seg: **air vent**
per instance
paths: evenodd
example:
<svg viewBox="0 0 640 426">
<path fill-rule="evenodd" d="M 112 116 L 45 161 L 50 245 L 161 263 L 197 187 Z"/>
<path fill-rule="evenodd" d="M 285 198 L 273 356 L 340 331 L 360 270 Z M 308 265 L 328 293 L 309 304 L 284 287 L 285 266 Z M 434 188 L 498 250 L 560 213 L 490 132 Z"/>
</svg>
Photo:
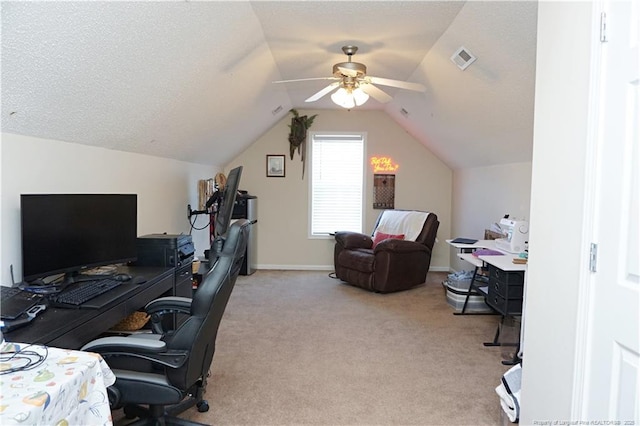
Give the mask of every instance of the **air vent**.
<svg viewBox="0 0 640 426">
<path fill-rule="evenodd" d="M 461 70 L 465 70 L 469 66 L 477 59 L 469 50 L 462 46 L 450 57 L 451 61 L 455 63 Z"/>
</svg>

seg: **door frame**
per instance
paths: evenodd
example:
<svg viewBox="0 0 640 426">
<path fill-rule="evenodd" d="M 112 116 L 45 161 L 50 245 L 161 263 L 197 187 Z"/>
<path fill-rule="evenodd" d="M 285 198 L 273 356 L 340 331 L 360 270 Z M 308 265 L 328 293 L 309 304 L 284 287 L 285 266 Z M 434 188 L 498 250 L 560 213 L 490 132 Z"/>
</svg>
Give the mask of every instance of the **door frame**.
<svg viewBox="0 0 640 426">
<path fill-rule="evenodd" d="M 590 76 L 589 91 L 588 120 L 585 163 L 583 226 L 581 233 L 582 249 L 580 256 L 579 289 L 577 303 L 576 328 L 576 343 L 575 350 L 573 391 L 571 409 L 571 419 L 582 419 L 586 418 L 587 409 L 586 405 L 589 379 L 588 367 L 590 366 L 592 337 L 594 322 L 590 315 L 595 293 L 596 279 L 596 273 L 590 271 L 591 243 L 598 243 L 598 226 L 600 218 L 598 203 L 599 183 L 598 179 L 599 169 L 599 136 L 602 129 L 602 121 L 603 77 L 602 68 L 605 64 L 603 54 L 604 42 L 599 39 L 602 15 L 607 12 L 607 5 L 612 0 L 598 0 L 593 2 L 592 13 L 592 23 L 594 36 L 591 40 Z"/>
</svg>

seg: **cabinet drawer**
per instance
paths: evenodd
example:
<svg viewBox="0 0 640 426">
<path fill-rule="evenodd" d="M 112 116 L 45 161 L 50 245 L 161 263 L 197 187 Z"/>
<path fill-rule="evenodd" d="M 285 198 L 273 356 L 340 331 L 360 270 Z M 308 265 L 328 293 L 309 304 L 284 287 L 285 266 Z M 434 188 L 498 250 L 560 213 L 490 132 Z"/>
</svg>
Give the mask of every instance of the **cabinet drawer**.
<svg viewBox="0 0 640 426">
<path fill-rule="evenodd" d="M 192 297 L 192 270 L 191 263 L 176 270 L 175 277 L 175 282 L 174 295 L 184 297 Z"/>
<path fill-rule="evenodd" d="M 192 265 L 193 264 L 189 263 L 188 264 L 177 269 L 176 270 L 175 275 L 176 283 L 179 283 L 186 280 L 191 280 L 192 276 Z"/>
<path fill-rule="evenodd" d="M 490 291 L 488 296 L 486 302 L 497 311 L 504 315 L 518 315 L 522 313 L 522 299 L 505 299 L 494 293 Z"/>
<path fill-rule="evenodd" d="M 522 299 L 523 295 L 523 284 L 508 284 L 504 282 L 493 279 L 489 281 L 490 293 L 498 295 L 504 298 L 513 299 Z"/>
<path fill-rule="evenodd" d="M 498 268 L 492 265 L 489 265 L 489 274 L 490 280 L 496 279 L 494 280 L 500 281 L 506 284 L 524 284 L 524 271 L 505 271 Z"/>
</svg>

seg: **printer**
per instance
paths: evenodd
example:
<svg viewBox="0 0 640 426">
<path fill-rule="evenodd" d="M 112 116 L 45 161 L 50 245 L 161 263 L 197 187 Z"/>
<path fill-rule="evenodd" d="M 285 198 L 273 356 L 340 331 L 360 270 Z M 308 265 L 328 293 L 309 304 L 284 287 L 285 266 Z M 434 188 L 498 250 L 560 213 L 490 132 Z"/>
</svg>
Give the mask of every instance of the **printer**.
<svg viewBox="0 0 640 426">
<path fill-rule="evenodd" d="M 135 264 L 141 266 L 155 266 L 174 267 L 178 268 L 184 265 L 191 264 L 194 258 L 194 254 L 195 250 L 191 235 L 153 234 L 141 236 L 137 240 L 137 249 L 138 255 Z"/>
<path fill-rule="evenodd" d="M 495 244 L 497 249 L 511 253 L 519 253 L 523 252 L 527 249 L 529 226 L 527 221 L 504 218 L 500 220 L 500 226 L 506 236 L 495 240 Z"/>
</svg>

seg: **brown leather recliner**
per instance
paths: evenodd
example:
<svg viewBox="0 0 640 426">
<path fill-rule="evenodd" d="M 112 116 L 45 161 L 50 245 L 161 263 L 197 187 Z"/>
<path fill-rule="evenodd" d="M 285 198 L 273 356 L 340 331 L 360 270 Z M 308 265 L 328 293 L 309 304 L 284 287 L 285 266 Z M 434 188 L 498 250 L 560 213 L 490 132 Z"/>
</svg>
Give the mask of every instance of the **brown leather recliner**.
<svg viewBox="0 0 640 426">
<path fill-rule="evenodd" d="M 337 278 L 352 285 L 375 292 L 384 293 L 405 290 L 425 282 L 439 223 L 437 216 L 433 213 L 429 213 L 419 235 L 414 241 L 395 239 L 390 238 L 381 241 L 373 248 L 373 238 L 367 235 L 353 232 L 342 231 L 335 234 L 334 263 Z M 374 229 L 373 236 L 384 212 L 379 215 Z"/>
</svg>

